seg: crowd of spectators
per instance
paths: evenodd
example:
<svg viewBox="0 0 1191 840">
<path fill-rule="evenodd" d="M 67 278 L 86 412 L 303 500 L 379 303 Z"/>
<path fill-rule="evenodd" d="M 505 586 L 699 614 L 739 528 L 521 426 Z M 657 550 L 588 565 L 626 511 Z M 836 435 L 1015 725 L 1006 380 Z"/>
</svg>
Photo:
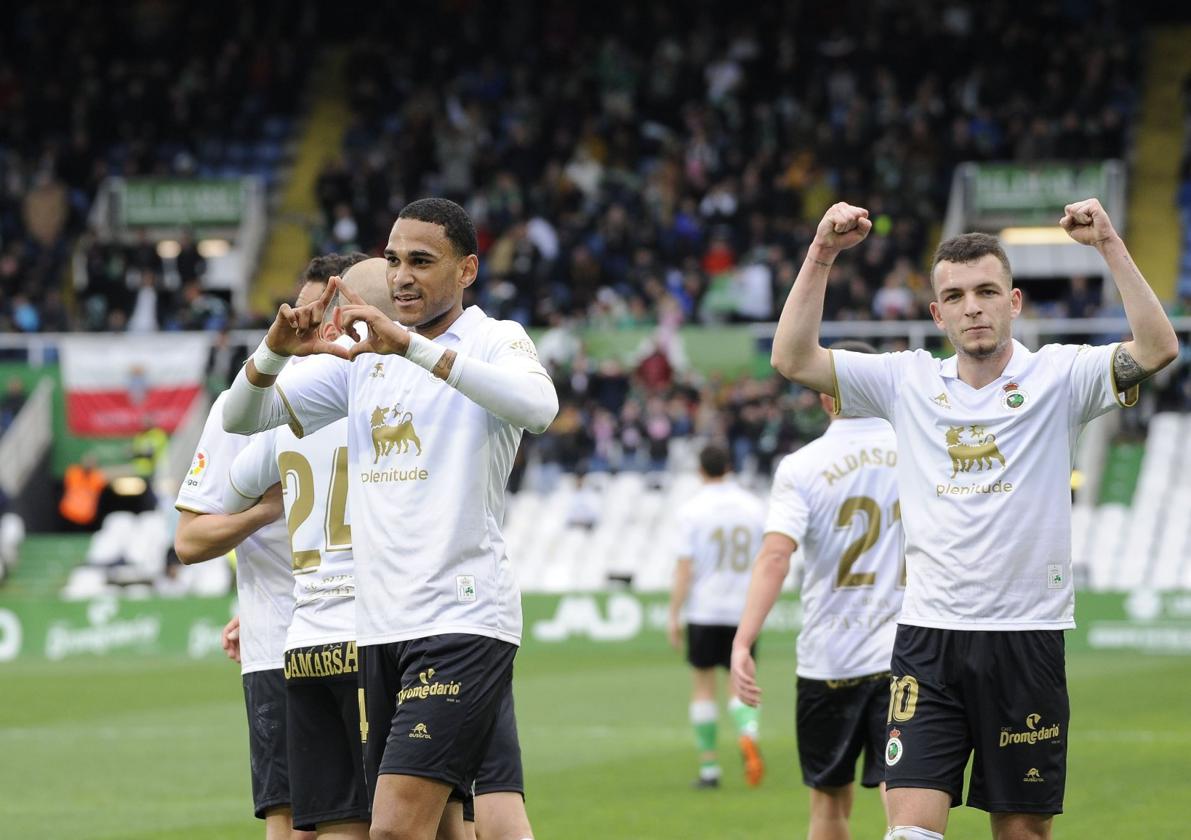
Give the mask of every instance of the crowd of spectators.
<svg viewBox="0 0 1191 840">
<path fill-rule="evenodd" d="M 316 186 L 324 224 L 314 233 L 315 248 L 380 252 L 395 214 L 407 200 L 426 194 L 448 195 L 466 205 L 480 226 L 483 260 L 477 297 L 490 313 L 546 326 L 557 313 L 607 325 L 773 319 L 820 215 L 837 198 L 864 205 L 874 214 L 874 236 L 840 265 L 827 302 L 828 319 L 903 319 L 925 317 L 923 268 L 932 226 L 942 217 L 953 168 L 959 161 L 1113 157 L 1123 155 L 1138 80 L 1138 30 L 1120 3 L 847 2 L 823 5 L 762 0 L 743 16 L 729 3 L 658 2 L 608 9 L 558 1 L 538 3 L 455 3 L 400 8 L 400 19 L 378 6 L 365 29 L 387 35 L 357 41 L 346 68 L 352 114 L 340 154 L 329 157 Z"/>
<path fill-rule="evenodd" d="M 0 9 L 0 331 L 30 332 L 75 329 L 211 328 L 227 320 L 226 304 L 202 289 L 203 265 L 191 242 L 165 267 L 153 241 L 101 242 L 87 228 L 88 214 L 100 183 L 107 175 L 222 175 L 230 153 L 283 126 L 299 108 L 308 62 L 305 53 L 317 36 L 313 4 L 245 3 L 223 0 L 196 5 L 177 2 L 99 4 L 61 0 L 57 2 L 4 4 Z"/>
</svg>

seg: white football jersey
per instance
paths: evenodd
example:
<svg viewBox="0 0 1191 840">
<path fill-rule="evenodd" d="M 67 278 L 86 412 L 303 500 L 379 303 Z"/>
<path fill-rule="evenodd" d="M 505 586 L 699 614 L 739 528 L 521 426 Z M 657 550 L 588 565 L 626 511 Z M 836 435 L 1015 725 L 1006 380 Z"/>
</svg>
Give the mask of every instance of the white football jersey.
<svg viewBox="0 0 1191 840">
<path fill-rule="evenodd" d="M 890 420 L 897 433 L 899 495 L 905 532 L 908 582 L 899 623 L 958 630 L 1066 629 L 1074 626 L 1074 590 L 1071 575 L 1071 473 L 1078 436 L 1084 424 L 1117 405 L 1131 405 L 1137 394 L 1122 395 L 1113 380 L 1112 361 L 1116 346 L 1047 345 L 1035 353 L 1014 340 L 1012 356 L 1000 378 L 977 390 L 958 379 L 956 357 L 940 360 L 921 350 L 873 355 L 833 350 L 839 411 L 848 416 L 877 416 Z"/>
<path fill-rule="evenodd" d="M 348 514 L 348 474 L 347 419 L 341 420 L 300 439 L 284 426 L 255 435 L 249 447 L 239 454 L 232 465 L 226 503 L 231 508 L 245 508 L 277 482 L 282 482 L 293 569 L 294 610 L 286 641 L 286 650 L 355 639 L 354 572 L 350 518 Z"/>
<path fill-rule="evenodd" d="M 502 535 L 506 484 L 523 430 L 499 418 L 417 365 L 399 356 L 367 354 L 350 363 L 332 356 L 318 356 L 299 366 L 289 366 L 276 385 L 298 433 L 309 434 L 342 417 L 348 417 L 348 473 L 356 583 L 357 642 L 365 646 L 449 633 L 476 634 L 519 644 L 522 626 L 520 593 Z M 458 351 L 457 366 L 472 359 L 547 375 L 525 330 L 514 322 L 491 319 L 474 305 L 466 310 L 435 343 Z"/>
<path fill-rule="evenodd" d="M 240 644 L 242 673 L 284 668 L 285 637 L 293 608 L 293 584 L 290 572 L 289 540 L 284 519 L 280 518 L 247 537 L 236 549 L 236 578 L 239 615 L 241 619 Z M 226 392 L 216 399 L 210 410 L 190 468 L 179 490 L 175 506 L 179 510 L 203 514 L 230 514 L 238 510 L 226 508 L 224 496 L 232 463 L 238 454 L 250 444 L 251 438 L 225 432 L 222 425 L 222 413 Z"/>
<path fill-rule="evenodd" d="M 797 675 L 808 679 L 827 680 L 846 679 L 888 672 L 905 581 L 903 538 L 896 483 L 897 443 L 892 427 L 882 419 L 836 420 L 820 438 L 782 459 L 775 475 L 764 532 L 792 537 L 803 556 L 802 605 L 804 622 L 797 641 Z"/>
<path fill-rule="evenodd" d="M 731 480 L 706 483 L 694 497 L 679 509 L 676 554 L 692 560 L 692 580 L 685 611 L 687 623 L 736 626 L 745 604 L 754 558 L 760 547 L 765 508 L 761 500 Z"/>
</svg>

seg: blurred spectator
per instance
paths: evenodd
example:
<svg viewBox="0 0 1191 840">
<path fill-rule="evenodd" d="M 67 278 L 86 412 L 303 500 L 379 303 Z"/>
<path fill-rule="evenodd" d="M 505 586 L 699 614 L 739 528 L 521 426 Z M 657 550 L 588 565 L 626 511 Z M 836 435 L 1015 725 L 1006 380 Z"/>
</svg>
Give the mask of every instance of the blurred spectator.
<svg viewBox="0 0 1191 840">
<path fill-rule="evenodd" d="M 60 515 L 70 524 L 83 528 L 90 528 L 95 522 L 101 493 L 108 483 L 104 472 L 97 466 L 94 456 L 87 455 L 79 464 L 69 465 L 64 476 L 64 493 L 59 506 Z"/>
</svg>

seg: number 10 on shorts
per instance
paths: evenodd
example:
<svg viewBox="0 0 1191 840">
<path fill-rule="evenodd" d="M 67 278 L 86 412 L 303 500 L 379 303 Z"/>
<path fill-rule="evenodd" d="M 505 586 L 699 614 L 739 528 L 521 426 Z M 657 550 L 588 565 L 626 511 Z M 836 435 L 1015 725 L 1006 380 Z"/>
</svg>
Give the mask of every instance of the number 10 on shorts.
<svg viewBox="0 0 1191 840">
<path fill-rule="evenodd" d="M 903 723 L 912 719 L 916 711 L 919 688 L 918 683 L 915 677 L 906 675 L 900 678 L 891 678 L 890 685 L 891 696 L 887 723 L 899 722 Z"/>
</svg>

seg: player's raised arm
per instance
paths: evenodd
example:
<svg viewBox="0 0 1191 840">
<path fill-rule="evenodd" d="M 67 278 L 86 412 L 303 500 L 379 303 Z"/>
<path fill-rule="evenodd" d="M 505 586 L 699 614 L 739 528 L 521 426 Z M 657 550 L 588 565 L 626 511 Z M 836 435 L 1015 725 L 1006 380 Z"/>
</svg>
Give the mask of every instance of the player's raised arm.
<svg viewBox="0 0 1191 840">
<path fill-rule="evenodd" d="M 828 277 L 838 253 L 863 241 L 873 226 L 866 209 L 838 202 L 830 208 L 820 222 L 806 258 L 784 305 L 774 337 L 771 359 L 772 366 L 786 378 L 823 393 L 834 395 L 835 388 L 830 352 L 820 345 L 819 332 Z"/>
<path fill-rule="evenodd" d="M 351 290 L 341 286 L 341 294 L 348 303 L 337 310 L 335 324 L 344 335 L 352 335 L 356 324 L 366 324 L 368 334 L 345 354 L 353 360 L 362 353 L 399 355 L 425 369 L 504 421 L 534 433 L 541 433 L 552 423 L 558 411 L 557 393 L 549 377 L 533 357 L 532 364 L 527 365 L 528 358 L 510 358 L 509 364 L 464 356 L 402 326 L 367 304 Z M 512 342 L 532 347 L 522 330 L 520 340 Z M 343 355 L 343 346 L 335 346 L 336 355 Z"/>
<path fill-rule="evenodd" d="M 340 277 L 332 276 L 319 297 L 307 304 L 293 307 L 283 303 L 266 337 L 235 378 L 229 390 L 223 413 L 223 428 L 229 433 L 252 434 L 292 422 L 294 418 L 284 398 L 274 387 L 277 377 L 292 356 L 319 354 L 345 356 L 346 351 L 325 338 L 322 329 L 328 305 L 340 287 Z"/>
<path fill-rule="evenodd" d="M 1106 261 L 1121 297 L 1133 338 L 1119 345 L 1113 360 L 1113 369 L 1117 386 L 1123 391 L 1135 386 L 1167 365 L 1177 357 L 1179 350 L 1177 335 L 1159 300 L 1137 266 L 1098 199 L 1093 198 L 1067 205 L 1060 224 L 1075 241 L 1096 248 Z"/>
</svg>

